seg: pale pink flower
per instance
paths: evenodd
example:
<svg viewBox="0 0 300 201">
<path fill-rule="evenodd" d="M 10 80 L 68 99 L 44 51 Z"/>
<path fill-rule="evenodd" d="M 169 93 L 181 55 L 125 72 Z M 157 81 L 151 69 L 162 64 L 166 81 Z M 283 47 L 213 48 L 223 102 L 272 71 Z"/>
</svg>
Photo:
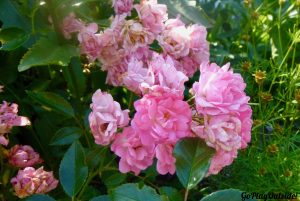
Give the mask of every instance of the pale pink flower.
<svg viewBox="0 0 300 201">
<path fill-rule="evenodd" d="M 154 39 L 155 39 L 153 33 L 147 30 L 142 24 L 137 21 L 133 20 L 127 20 L 124 26 L 121 34 L 123 35 L 124 39 L 123 47 L 128 51 L 135 51 L 137 48 L 146 46 L 153 43 Z"/>
<path fill-rule="evenodd" d="M 217 150 L 216 154 L 215 154 L 211 160 L 210 166 L 208 172 L 206 176 L 208 176 L 212 174 L 216 175 L 217 174 L 226 166 L 229 166 L 237 156 L 237 150 L 227 151 L 225 151 L 221 149 L 222 150 Z"/>
<path fill-rule="evenodd" d="M 187 28 L 183 25 L 181 26 L 173 26 L 169 29 L 165 29 L 162 33 L 162 34 L 157 37 L 157 39 L 165 54 L 169 54 L 170 55 L 176 59 L 187 56 L 189 54 L 190 50 L 190 34 Z"/>
<path fill-rule="evenodd" d="M 40 157 L 38 153 L 34 151 L 32 147 L 28 145 L 23 145 L 25 146 L 20 145 L 16 145 L 10 149 L 8 159 L 10 164 L 16 167 L 24 168 L 25 167 L 34 166 L 34 165 L 42 163 L 43 161 Z"/>
<path fill-rule="evenodd" d="M 251 118 L 252 116 L 252 110 L 250 106 L 248 104 L 247 107 L 245 111 L 243 111 L 239 112 L 239 116 L 241 123 L 242 126 L 241 131 L 242 129 L 241 138 L 242 138 L 241 147 L 242 149 L 247 147 L 247 145 L 251 140 L 251 136 L 252 124 L 253 122 Z"/>
<path fill-rule="evenodd" d="M 69 15 L 65 17 L 61 26 L 61 28 L 63 32 L 64 37 L 67 39 L 71 39 L 71 34 L 73 33 L 80 32 L 83 28 L 84 30 L 85 24 L 83 22 L 76 18 L 74 13 L 70 13 Z"/>
<path fill-rule="evenodd" d="M 193 25 L 188 27 L 188 29 L 190 36 L 190 46 L 191 50 L 196 51 L 208 52 L 209 55 L 209 45 L 206 39 L 207 35 L 207 32 L 205 27 L 200 25 L 195 24 Z"/>
<path fill-rule="evenodd" d="M 183 94 L 185 88 L 184 83 L 188 80 L 187 76 L 183 73 L 175 68 L 175 65 L 173 60 L 171 57 L 167 56 L 165 60 L 162 55 L 160 55 L 156 53 L 152 55 L 154 56 L 153 57 L 149 64 L 149 68 L 153 69 L 154 72 L 156 77 L 156 83 L 163 87 L 165 87 L 169 88 L 169 89 L 177 92 Z"/>
<path fill-rule="evenodd" d="M 117 15 L 125 14 L 130 15 L 131 11 L 133 7 L 133 4 L 134 0 L 113 0 L 113 4 L 114 10 Z"/>
<path fill-rule="evenodd" d="M 160 144 L 156 146 L 155 150 L 157 161 L 157 170 L 160 174 L 164 175 L 168 173 L 173 174 L 174 174 L 176 169 L 175 165 L 176 159 L 173 155 L 173 152 L 174 146 L 170 144 Z"/>
<path fill-rule="evenodd" d="M 185 24 L 180 20 L 180 16 L 176 17 L 178 18 L 168 19 L 165 23 L 165 28 L 166 30 L 170 30 L 174 28 L 175 27 L 185 26 Z"/>
<path fill-rule="evenodd" d="M 34 194 L 44 194 L 56 188 L 58 184 L 58 180 L 55 179 L 52 172 L 48 172 L 43 170 L 43 167 L 40 167 L 40 168 L 36 170 L 32 167 L 26 167 L 25 169 L 21 170 L 19 170 L 17 176 L 11 179 L 11 183 L 12 183 L 14 190 L 16 194 L 19 198 L 23 198 Z"/>
<path fill-rule="evenodd" d="M 132 129 L 132 127 L 125 127 L 122 133 L 116 135 L 116 138 L 111 146 L 111 150 L 117 155 L 121 158 L 119 162 L 119 169 L 122 173 L 126 173 L 131 171 L 135 173 L 135 176 L 139 174 L 141 170 L 145 170 L 148 167 L 153 163 L 154 151 L 154 143 L 149 141 L 147 145 L 142 144 L 140 137 L 139 129 Z"/>
<path fill-rule="evenodd" d="M 176 67 L 177 69 L 181 71 L 186 75 L 189 77 L 192 77 L 197 70 L 198 70 L 199 66 L 198 62 L 197 62 L 192 58 L 194 57 L 189 56 L 185 56 L 187 57 L 184 57 L 178 60 Z"/>
<path fill-rule="evenodd" d="M 113 100 L 113 98 L 109 93 L 103 92 L 99 89 L 94 94 L 92 98 L 92 102 L 91 107 L 92 111 L 89 116 L 89 121 L 91 130 L 93 135 L 95 139 L 96 144 L 104 145 L 108 145 L 113 139 L 117 130 L 117 128 L 121 128 L 125 126 L 129 123 L 129 118 L 128 114 L 129 110 L 124 110 L 122 111 L 119 103 Z"/>
<path fill-rule="evenodd" d="M 112 66 L 104 65 L 102 66 L 102 70 L 106 70 L 107 72 L 106 83 L 111 85 L 114 86 L 123 86 L 123 81 L 124 73 L 126 73 L 128 69 L 126 61 L 123 61 L 123 63 L 119 63 Z"/>
<path fill-rule="evenodd" d="M 136 112 L 134 117 L 131 123 L 134 129 L 140 129 L 141 139 L 143 144 L 147 144 L 152 141 L 159 143 L 176 143 L 178 139 L 189 136 L 190 134 L 190 127 L 192 115 L 189 106 L 183 99 L 183 94 L 174 93 L 168 89 L 160 86 L 153 86 L 149 91 L 149 93 L 145 94 L 142 99 L 136 101 L 134 105 Z"/>
<path fill-rule="evenodd" d="M 78 35 L 78 39 L 80 43 L 80 48 L 81 54 L 86 54 L 90 61 L 94 61 L 99 55 L 102 49 L 101 39 L 100 38 L 100 34 L 96 34 L 96 33 L 98 30 L 98 26 L 96 23 L 92 23 L 80 31 Z"/>
<path fill-rule="evenodd" d="M 221 68 L 214 64 L 203 63 L 200 68 L 201 73 L 200 77 L 199 82 L 195 82 L 193 86 L 193 90 L 195 95 L 195 99 L 197 111 L 202 114 L 207 114 L 211 115 L 224 114 L 228 113 L 232 111 L 244 111 L 248 108 L 247 105 L 250 98 L 245 94 L 244 90 L 246 86 L 240 74 L 234 73 L 229 68 L 229 64 L 227 64 Z"/>
<path fill-rule="evenodd" d="M 135 5 L 135 9 L 136 9 L 143 26 L 156 35 L 157 35 L 162 32 L 162 31 L 164 27 L 164 23 L 168 18 L 167 10 L 167 6 L 163 4 L 157 4 L 157 0 L 142 0 L 140 4 Z"/>
<path fill-rule="evenodd" d="M 2 104 L 0 104 L 0 144 L 7 146 L 8 142 L 8 138 L 7 140 L 4 135 L 10 133 L 11 130 L 13 126 L 25 126 L 30 125 L 30 122 L 28 118 L 27 117 L 19 116 L 18 115 L 18 105 L 14 103 L 12 104 L 8 103 L 5 101 L 4 100 Z"/>
<path fill-rule="evenodd" d="M 140 85 L 143 83 L 147 83 L 150 87 L 151 86 L 154 84 L 154 73 L 149 69 L 146 68 L 148 67 L 144 67 L 144 63 L 141 61 L 136 60 L 138 59 L 132 58 L 130 62 L 128 64 L 128 70 L 123 76 L 123 84 L 130 90 L 138 94 L 142 94 L 141 93 Z"/>
</svg>

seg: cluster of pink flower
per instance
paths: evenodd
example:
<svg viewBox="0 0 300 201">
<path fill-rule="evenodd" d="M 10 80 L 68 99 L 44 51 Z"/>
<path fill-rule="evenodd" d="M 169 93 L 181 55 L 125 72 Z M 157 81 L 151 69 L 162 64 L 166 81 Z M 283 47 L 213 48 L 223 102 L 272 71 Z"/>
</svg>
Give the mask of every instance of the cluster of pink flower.
<svg viewBox="0 0 300 201">
<path fill-rule="evenodd" d="M 17 176 L 11 179 L 11 184 L 12 184 L 16 194 L 19 198 L 23 198 L 29 196 L 33 194 L 44 194 L 56 188 L 58 184 L 58 180 L 55 179 L 52 172 L 43 171 L 43 167 L 36 169 L 32 167 L 43 162 L 38 153 L 34 151 L 32 147 L 27 145 L 21 146 L 23 145 L 16 145 L 10 149 L 8 156 L 8 160 L 11 165 L 20 168 L 25 168 L 19 170 Z"/>
<path fill-rule="evenodd" d="M 217 151 L 211 162 L 208 174 L 216 174 L 225 166 L 229 165 L 237 155 L 237 150 L 246 147 L 251 137 L 251 117 L 252 111 L 248 104 L 249 99 L 244 92 L 245 84 L 241 76 L 231 71 L 228 64 L 221 68 L 214 64 L 209 64 L 209 44 L 206 39 L 207 33 L 206 28 L 200 25 L 187 26 L 178 18 L 169 20 L 166 5 L 158 4 L 156 0 L 141 0 L 140 4 L 133 5 L 133 0 L 113 0 L 113 4 L 116 15 L 113 19 L 110 27 L 98 33 L 98 27 L 95 23 L 87 24 L 76 18 L 74 14 L 67 16 L 63 22 L 62 29 L 66 38 L 71 38 L 71 33 L 78 33 L 77 37 L 79 41 L 81 53 L 87 56 L 90 62 L 99 61 L 103 71 L 107 71 L 107 83 L 116 86 L 123 86 L 143 97 L 133 104 L 136 112 L 129 126 L 128 110 L 121 110 L 119 103 L 115 102 L 110 94 L 103 93 L 99 90 L 94 94 L 91 106 L 92 111 L 89 117 L 90 125 L 96 144 L 107 145 L 112 143 L 111 150 L 120 157 L 119 168 L 122 173 L 132 171 L 136 174 L 150 166 L 155 158 L 157 159 L 157 171 L 161 174 L 175 174 L 175 159 L 172 154 L 175 144 L 184 137 L 199 137 L 205 140 L 208 146 L 212 147 Z M 184 83 L 198 70 L 200 65 L 201 79 L 193 85 L 193 92 L 195 103 L 190 106 L 184 99 L 183 93 L 185 88 Z M 159 54 L 153 50 L 153 43 L 158 44 L 163 52 Z M 137 12 L 137 18 L 131 19 L 131 11 L 133 7 Z M 124 129 L 117 134 L 118 128 Z"/>
<path fill-rule="evenodd" d="M 16 194 L 19 198 L 23 198 L 33 194 L 40 194 L 48 192 L 57 187 L 58 181 L 53 177 L 53 173 L 44 171 L 42 166 L 36 170 L 32 167 L 43 162 L 38 153 L 34 151 L 32 147 L 27 145 L 15 145 L 9 150 L 8 155 L 8 161 L 12 166 L 25 169 L 19 170 L 17 176 L 11 179 L 12 184 Z M 30 125 L 30 120 L 26 117 L 18 116 L 18 105 L 14 103 L 10 104 L 4 101 L 3 104 L 0 104 L 0 144 L 7 146 L 9 141 L 4 136 L 10 132 L 13 126 L 23 126 Z M 0 86 L 0 92 L 2 92 L 3 86 Z"/>
</svg>

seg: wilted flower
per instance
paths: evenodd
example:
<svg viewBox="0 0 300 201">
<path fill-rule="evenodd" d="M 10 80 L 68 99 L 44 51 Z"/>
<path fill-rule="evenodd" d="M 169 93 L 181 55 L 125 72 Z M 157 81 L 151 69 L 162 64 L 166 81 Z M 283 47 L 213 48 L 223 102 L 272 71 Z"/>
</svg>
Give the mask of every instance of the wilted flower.
<svg viewBox="0 0 300 201">
<path fill-rule="evenodd" d="M 25 169 L 21 170 L 19 170 L 17 176 L 11 179 L 11 182 L 13 186 L 14 190 L 16 194 L 19 198 L 23 198 L 29 196 L 33 194 L 44 194 L 56 188 L 58 184 L 58 180 L 55 179 L 52 172 L 48 172 L 43 170 L 43 167 L 40 167 L 40 168 L 36 170 L 32 167 L 26 167 Z"/>
<path fill-rule="evenodd" d="M 268 92 L 260 92 L 259 95 L 263 102 L 267 103 L 273 100 L 273 99 L 272 95 Z"/>
<path fill-rule="evenodd" d="M 89 121 L 91 130 L 93 135 L 95 139 L 95 143 L 102 145 L 108 145 L 112 141 L 119 126 L 121 128 L 125 126 L 129 123 L 129 118 L 128 114 L 129 110 L 121 110 L 120 104 L 112 99 L 114 98 L 109 94 L 98 89 L 94 94 L 92 98 L 92 102 L 91 107 L 92 111 L 89 116 Z"/>
<path fill-rule="evenodd" d="M 267 146 L 267 152 L 271 154 L 276 154 L 279 150 L 278 146 L 275 144 L 271 144 Z"/>
<path fill-rule="evenodd" d="M 251 67 L 251 63 L 247 61 L 242 64 L 242 69 L 245 71 L 249 71 L 249 70 Z"/>
<path fill-rule="evenodd" d="M 257 71 L 253 74 L 252 75 L 254 76 L 255 80 L 256 83 L 260 85 L 261 85 L 266 78 L 266 71 L 263 71 L 259 70 Z"/>
<path fill-rule="evenodd" d="M 296 91 L 295 95 L 295 99 L 300 106 L 300 89 Z"/>
<path fill-rule="evenodd" d="M 42 160 L 37 152 L 35 152 L 31 146 L 25 145 L 24 146 L 20 145 L 16 145 L 10 149 L 8 158 L 10 164 L 16 167 L 20 167 L 21 168 L 26 167 L 33 166 L 42 162 Z"/>
</svg>

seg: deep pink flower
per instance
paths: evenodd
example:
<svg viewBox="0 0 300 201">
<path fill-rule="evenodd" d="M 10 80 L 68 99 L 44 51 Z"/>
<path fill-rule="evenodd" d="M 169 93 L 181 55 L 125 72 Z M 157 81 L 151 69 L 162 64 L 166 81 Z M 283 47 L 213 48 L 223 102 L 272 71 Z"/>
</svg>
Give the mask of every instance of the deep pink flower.
<svg viewBox="0 0 300 201">
<path fill-rule="evenodd" d="M 13 186 L 14 190 L 16 194 L 19 198 L 23 198 L 34 194 L 44 194 L 56 188 L 58 184 L 58 180 L 55 179 L 52 172 L 48 172 L 43 170 L 43 167 L 40 167 L 40 168 L 36 170 L 32 167 L 26 167 L 25 169 L 21 170 L 19 170 L 17 176 L 11 179 L 11 182 Z"/>
<path fill-rule="evenodd" d="M 154 141 L 158 143 L 176 143 L 178 139 L 185 137 L 190 135 L 191 113 L 189 106 L 183 99 L 183 94 L 174 93 L 166 88 L 159 86 L 153 86 L 149 91 L 149 93 L 145 94 L 142 99 L 136 101 L 134 105 L 136 112 L 134 117 L 131 123 L 134 129 L 140 130 L 141 138 L 143 144 L 147 144 L 150 142 Z"/>
<path fill-rule="evenodd" d="M 86 54 L 90 61 L 94 61 L 99 55 L 102 49 L 101 39 L 100 38 L 100 34 L 96 34 L 96 33 L 98 30 L 98 26 L 96 23 L 92 23 L 88 25 L 88 26 L 81 30 L 79 34 L 78 35 L 78 39 L 80 43 L 80 49 L 82 54 Z"/>
<path fill-rule="evenodd" d="M 117 15 L 125 14 L 130 15 L 131 11 L 133 7 L 133 4 L 134 0 L 113 0 L 113 4 L 114 10 Z"/>
<path fill-rule="evenodd" d="M 175 164 L 176 160 L 174 156 L 173 157 L 173 152 L 174 146 L 170 144 L 160 144 L 156 146 L 155 150 L 157 161 L 157 170 L 160 174 L 164 175 L 168 173 L 173 174 L 175 173 L 175 168 L 176 170 Z"/>
<path fill-rule="evenodd" d="M 168 18 L 167 10 L 167 6 L 163 4 L 157 4 L 157 0 L 142 0 L 140 4 L 135 5 L 135 7 L 138 13 L 140 19 L 143 25 L 143 26 L 156 35 L 157 35 L 162 32 L 162 31 L 164 27 L 164 23 Z"/>
<path fill-rule="evenodd" d="M 240 74 L 234 73 L 229 68 L 229 64 L 227 64 L 221 68 L 214 64 L 210 64 L 206 63 L 201 65 L 200 69 L 201 73 L 200 77 L 199 82 L 195 82 L 193 86 L 193 92 L 194 90 L 197 111 L 202 114 L 207 114 L 211 115 L 224 114 L 228 113 L 232 111 L 239 111 L 239 112 L 247 110 L 247 105 L 250 98 L 245 94 L 244 90 L 246 86 Z"/>
<path fill-rule="evenodd" d="M 154 143 L 149 141 L 147 145 L 142 144 L 139 131 L 140 130 L 134 129 L 131 127 L 125 127 L 122 133 L 116 135 L 116 138 L 111 146 L 111 150 L 117 155 L 121 158 L 119 162 L 119 168 L 122 173 L 126 173 L 131 171 L 135 173 L 135 176 L 139 174 L 141 170 L 145 170 L 148 167 L 153 163 L 154 151 Z"/>
<path fill-rule="evenodd" d="M 18 115 L 18 105 L 14 103 L 12 104 L 8 103 L 5 101 L 3 101 L 3 104 L 0 104 L 0 144 L 7 146 L 8 142 L 8 138 L 7 140 L 4 135 L 9 133 L 11 130 L 13 126 L 25 126 L 30 125 L 30 122 L 28 118 L 27 117 L 19 116 Z"/>
<path fill-rule="evenodd" d="M 70 13 L 69 15 L 65 17 L 61 26 L 61 28 L 63 32 L 64 37 L 67 39 L 71 39 L 71 34 L 76 32 L 80 32 L 85 26 L 85 24 L 78 19 L 77 20 L 74 13 Z"/>
<path fill-rule="evenodd" d="M 43 161 L 40 157 L 38 153 L 34 151 L 32 147 L 27 145 L 21 146 L 23 145 L 16 145 L 10 149 L 8 158 L 10 164 L 16 167 L 24 168 L 25 167 L 33 166 L 37 164 L 42 163 Z"/>
<path fill-rule="evenodd" d="M 113 100 L 113 98 L 109 93 L 103 92 L 99 88 L 94 94 L 92 98 L 92 102 L 91 107 L 92 111 L 89 116 L 89 121 L 91 130 L 93 135 L 95 139 L 96 144 L 104 145 L 108 145 L 115 136 L 118 127 L 121 128 L 125 126 L 129 123 L 129 118 L 128 114 L 129 110 L 124 110 L 122 111 L 119 103 Z"/>
</svg>

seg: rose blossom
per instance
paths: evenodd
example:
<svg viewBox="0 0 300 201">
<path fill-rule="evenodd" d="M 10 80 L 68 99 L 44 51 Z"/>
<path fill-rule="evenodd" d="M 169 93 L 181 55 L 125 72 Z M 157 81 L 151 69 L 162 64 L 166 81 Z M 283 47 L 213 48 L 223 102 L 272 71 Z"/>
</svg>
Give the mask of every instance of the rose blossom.
<svg viewBox="0 0 300 201">
<path fill-rule="evenodd" d="M 23 145 L 16 145 L 10 149 L 8 158 L 10 164 L 16 167 L 20 167 L 21 168 L 26 167 L 33 166 L 42 162 L 43 161 L 40 157 L 38 153 L 34 151 L 32 147 L 27 145 L 21 146 Z"/>
<path fill-rule="evenodd" d="M 123 48 L 127 50 L 128 51 L 136 50 L 137 48 L 147 46 L 145 45 L 151 44 L 154 40 L 154 35 L 144 27 L 143 26 L 142 24 L 137 21 L 133 20 L 127 20 L 125 24 L 123 29 L 121 33 L 124 38 Z"/>
<path fill-rule="evenodd" d="M 146 1 L 148 0 L 142 0 L 140 4 L 135 5 L 135 8 L 144 27 L 145 27 L 150 31 L 156 35 L 158 35 L 162 31 L 164 27 L 164 23 L 168 18 L 167 10 L 167 6 L 163 4 L 157 4 L 157 0 L 152 0 Z"/>
<path fill-rule="evenodd" d="M 237 157 L 237 150 L 227 151 L 225 151 L 221 149 L 222 150 L 217 150 L 216 154 L 215 154 L 211 160 L 211 162 L 207 175 L 208 176 L 212 174 L 218 174 L 224 167 L 229 165 L 232 164 L 233 160 Z"/>
<path fill-rule="evenodd" d="M 170 29 L 167 29 L 162 32 L 162 34 L 157 37 L 157 39 L 165 54 L 168 54 L 177 59 L 188 55 L 190 50 L 190 38 L 189 33 L 186 27 L 184 26 L 175 26 Z"/>
<path fill-rule="evenodd" d="M 125 14 L 130 15 L 130 13 L 132 9 L 134 0 L 113 0 L 113 4 L 114 10 L 117 15 Z"/>
<path fill-rule="evenodd" d="M 141 83 L 146 83 L 150 86 L 152 86 L 154 83 L 154 74 L 151 70 L 144 67 L 144 63 L 141 61 L 136 60 L 138 59 L 132 58 L 130 62 L 128 64 L 128 70 L 125 74 L 124 72 L 123 81 L 123 82 L 126 87 L 127 88 L 136 93 L 139 94 L 141 93 L 140 87 Z"/>
<path fill-rule="evenodd" d="M 234 73 L 229 68 L 229 64 L 224 65 L 222 68 L 213 63 L 214 64 L 203 63 L 200 68 L 201 75 L 199 81 L 194 83 L 193 88 L 195 95 L 195 99 L 197 111 L 202 114 L 208 114 L 212 115 L 228 113 L 231 111 L 246 111 L 249 98 L 245 93 L 244 90 L 246 86 L 240 74 Z"/>
<path fill-rule="evenodd" d="M 48 172 L 43 170 L 43 167 L 40 167 L 40 168 L 36 170 L 32 167 L 26 167 L 25 169 L 21 170 L 19 170 L 17 176 L 11 179 L 11 182 L 13 186 L 14 190 L 16 194 L 19 198 L 23 198 L 29 196 L 33 194 L 44 194 L 56 188 L 58 184 L 58 180 L 55 179 L 52 172 Z"/>
<path fill-rule="evenodd" d="M 65 17 L 61 26 L 63 33 L 63 34 L 66 39 L 71 39 L 71 34 L 77 32 L 78 32 L 85 28 L 83 27 L 85 26 L 83 22 L 82 22 L 78 19 L 75 18 L 75 14 L 74 13 L 70 13 L 69 15 Z"/>
<path fill-rule="evenodd" d="M 149 63 L 149 68 L 153 69 L 154 73 L 155 73 L 156 81 L 157 84 L 163 87 L 166 87 L 173 91 L 175 91 L 181 94 L 183 94 L 185 88 L 184 83 L 188 80 L 187 76 L 183 73 L 175 68 L 175 66 L 174 62 L 172 58 L 168 56 L 164 59 L 162 55 L 155 53 L 152 59 Z"/>
<path fill-rule="evenodd" d="M 109 94 L 98 89 L 94 94 L 92 98 L 92 102 L 91 107 L 92 111 L 89 116 L 89 121 L 91 130 L 93 135 L 95 139 L 96 144 L 104 145 L 108 145 L 115 136 L 118 127 L 122 128 L 122 127 L 126 126 L 129 122 L 129 118 L 128 114 L 129 110 L 124 110 L 122 111 L 119 103 L 113 100 L 113 97 Z"/>
<path fill-rule="evenodd" d="M 122 173 L 126 173 L 132 170 L 137 176 L 141 170 L 145 170 L 148 167 L 153 163 L 154 151 L 154 143 L 149 141 L 147 145 L 142 144 L 140 137 L 139 129 L 134 129 L 131 127 L 125 127 L 122 133 L 116 135 L 116 138 L 111 146 L 111 150 L 117 155 L 121 158 L 119 162 L 119 168 Z"/>
<path fill-rule="evenodd" d="M 80 50 L 82 54 L 86 54 L 88 58 L 92 61 L 94 61 L 99 55 L 102 49 L 102 46 L 100 38 L 100 34 L 96 34 L 96 33 L 98 30 L 98 26 L 96 23 L 92 23 L 88 25 L 88 26 L 81 30 L 79 34 L 78 35 L 78 40 L 80 43 Z"/>
<path fill-rule="evenodd" d="M 131 123 L 134 129 L 139 129 L 141 134 L 141 139 L 143 144 L 147 144 L 152 141 L 165 143 L 176 143 L 178 139 L 189 136 L 190 135 L 191 111 L 188 104 L 183 100 L 183 94 L 174 93 L 166 88 L 159 86 L 154 86 L 150 88 L 149 93 L 145 94 L 141 99 L 136 101 L 134 105 L 136 112 L 134 117 Z"/>
<path fill-rule="evenodd" d="M 156 151 L 157 165 L 157 170 L 159 173 L 164 175 L 168 173 L 173 174 L 175 173 L 175 168 L 176 170 L 175 164 L 176 160 L 174 156 L 172 155 L 173 153 L 174 146 L 170 144 L 159 144 L 158 146 L 157 144 L 155 151 Z"/>
<path fill-rule="evenodd" d="M 30 122 L 28 118 L 27 117 L 19 116 L 18 115 L 18 105 L 13 103 L 14 104 L 10 104 L 5 101 L 3 101 L 3 104 L 0 104 L 0 144 L 7 146 L 8 142 L 8 138 L 7 140 L 4 135 L 10 132 L 13 126 L 25 126 L 30 125 Z"/>
</svg>

